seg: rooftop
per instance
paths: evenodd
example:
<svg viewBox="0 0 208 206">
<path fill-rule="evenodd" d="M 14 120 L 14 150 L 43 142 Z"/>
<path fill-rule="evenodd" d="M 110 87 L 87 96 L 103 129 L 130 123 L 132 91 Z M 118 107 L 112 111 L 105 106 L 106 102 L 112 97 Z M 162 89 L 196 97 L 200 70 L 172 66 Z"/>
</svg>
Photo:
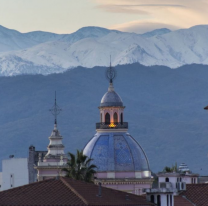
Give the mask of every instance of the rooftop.
<svg viewBox="0 0 208 206">
<path fill-rule="evenodd" d="M 189 201 L 198 206 L 207 206 L 208 204 L 208 184 L 187 184 L 186 189 L 186 191 L 184 191 L 179 195 L 186 197 Z"/>
<path fill-rule="evenodd" d="M 118 107 L 123 107 L 123 103 L 121 98 L 114 90 L 113 84 L 111 82 L 110 85 L 108 89 L 108 92 L 105 93 L 101 100 L 100 107 L 111 107 L 116 106 L 114 107 L 120 106 Z"/>
<path fill-rule="evenodd" d="M 194 206 L 194 204 L 193 204 L 188 200 L 184 197 L 180 196 L 174 196 L 174 206 Z"/>
<path fill-rule="evenodd" d="M 184 176 L 197 177 L 200 175 L 195 173 L 190 173 L 176 172 L 160 172 L 156 174 L 158 175 L 156 176 L 161 177 L 177 177 Z"/>
<path fill-rule="evenodd" d="M 99 186 L 81 181 L 73 180 L 68 178 L 60 177 L 60 179 L 51 179 L 42 181 L 19 187 L 0 192 L 0 206 L 32 206 L 36 205 L 41 206 L 77 206 L 87 205 L 89 206 L 93 205 L 94 206 L 131 206 L 144 206 L 155 205 L 147 201 L 145 197 L 127 193 L 107 188 L 102 187 L 102 195 L 98 197 L 98 192 Z"/>
</svg>

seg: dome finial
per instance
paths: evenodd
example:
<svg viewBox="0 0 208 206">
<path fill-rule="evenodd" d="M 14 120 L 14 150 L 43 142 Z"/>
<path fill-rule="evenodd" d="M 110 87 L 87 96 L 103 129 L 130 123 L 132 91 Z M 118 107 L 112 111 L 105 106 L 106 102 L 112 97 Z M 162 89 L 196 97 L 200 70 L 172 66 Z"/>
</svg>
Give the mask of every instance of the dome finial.
<svg viewBox="0 0 208 206">
<path fill-rule="evenodd" d="M 111 54 L 110 57 L 110 66 L 111 67 L 107 68 L 106 73 L 106 77 L 109 79 L 110 83 L 113 83 L 113 78 L 114 80 L 116 76 L 116 72 L 114 68 L 112 67 L 111 62 Z"/>
<path fill-rule="evenodd" d="M 57 104 L 56 101 L 56 90 L 55 92 L 55 101 L 54 106 L 48 111 L 52 111 L 51 112 L 54 116 L 55 117 L 54 122 L 54 126 L 56 129 L 57 125 L 57 116 L 61 111 L 61 110 Z"/>
</svg>

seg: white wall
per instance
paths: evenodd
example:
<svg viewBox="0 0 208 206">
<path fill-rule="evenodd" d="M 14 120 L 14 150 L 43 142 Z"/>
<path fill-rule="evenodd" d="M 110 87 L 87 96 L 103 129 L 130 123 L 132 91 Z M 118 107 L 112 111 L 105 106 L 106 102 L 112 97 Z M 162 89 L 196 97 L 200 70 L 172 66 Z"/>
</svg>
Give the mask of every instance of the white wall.
<svg viewBox="0 0 208 206">
<path fill-rule="evenodd" d="M 171 182 L 174 189 L 175 188 L 176 188 L 177 177 L 167 177 L 169 178 L 169 182 Z M 166 182 L 165 179 L 166 181 L 166 177 L 159 177 L 159 183 L 162 182 Z M 160 188 L 160 185 L 159 186 Z"/>
<path fill-rule="evenodd" d="M 12 159 L 3 160 L 2 163 L 2 190 L 6 190 L 12 188 L 24 185 L 29 183 L 28 163 L 28 159 L 26 158 L 10 158 Z"/>
<path fill-rule="evenodd" d="M 180 175 L 182 176 L 176 177 L 168 177 L 169 178 L 169 182 L 171 182 L 173 186 L 173 188 L 176 188 L 177 177 L 178 179 L 181 178 L 181 182 L 185 182 L 186 184 L 190 184 L 194 183 L 192 181 L 193 177 L 195 180 L 195 184 L 198 183 L 197 178 L 198 177 L 184 176 Z M 159 177 L 159 183 L 161 182 L 165 182 L 166 178 L 166 177 Z"/>
</svg>

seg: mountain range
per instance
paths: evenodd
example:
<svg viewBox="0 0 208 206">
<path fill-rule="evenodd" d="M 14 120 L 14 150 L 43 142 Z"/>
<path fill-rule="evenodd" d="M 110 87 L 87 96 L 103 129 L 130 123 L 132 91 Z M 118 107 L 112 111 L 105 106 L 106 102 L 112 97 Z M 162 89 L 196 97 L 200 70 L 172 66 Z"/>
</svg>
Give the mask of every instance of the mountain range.
<svg viewBox="0 0 208 206">
<path fill-rule="evenodd" d="M 80 66 L 88 68 L 92 68 L 96 66 L 108 66 L 111 54 L 112 66 L 139 63 L 146 66 L 159 65 L 167 66 L 171 68 L 177 68 L 183 65 L 196 63 L 208 65 L 208 25 L 200 25 L 185 29 L 171 31 L 165 28 L 149 32 L 144 34 L 140 34 L 124 32 L 97 27 L 84 27 L 71 34 L 60 34 L 38 31 L 23 33 L 0 26 L 0 76 L 9 76 L 21 74 L 42 74 L 46 75 L 54 73 L 59 73 Z"/>
<path fill-rule="evenodd" d="M 203 108 L 208 105 L 208 83 L 207 79 L 208 73 L 208 65 L 188 65 L 183 66 L 178 69 L 173 69 L 163 66 L 155 66 L 147 67 L 136 63 L 131 65 L 120 65 L 116 67 L 117 76 L 114 82 L 115 91 L 121 96 L 125 107 L 124 116 L 124 121 L 129 122 L 129 133 L 137 140 L 144 150 L 149 160 L 150 167 L 154 173 L 160 171 L 166 166 L 172 166 L 176 162 L 179 164 L 183 162 L 187 164 L 193 172 L 208 175 L 208 129 L 207 125 L 208 121 L 208 113 Z M 65 152 L 76 152 L 76 149 L 82 149 L 95 133 L 95 123 L 99 121 L 99 111 L 98 107 L 102 97 L 108 89 L 109 84 L 105 76 L 106 67 L 96 67 L 91 69 L 80 67 L 69 70 L 63 73 L 47 75 L 20 75 L 9 77 L 0 77 L 0 92 L 1 96 L 0 105 L 0 161 L 9 157 L 9 155 L 15 155 L 15 157 L 28 157 L 28 148 L 32 143 L 38 151 L 46 150 L 49 143 L 49 137 L 53 129 L 54 117 L 48 110 L 54 105 L 54 93 L 56 90 L 57 96 L 57 104 L 63 110 L 58 116 L 58 128 L 64 138 Z"/>
</svg>

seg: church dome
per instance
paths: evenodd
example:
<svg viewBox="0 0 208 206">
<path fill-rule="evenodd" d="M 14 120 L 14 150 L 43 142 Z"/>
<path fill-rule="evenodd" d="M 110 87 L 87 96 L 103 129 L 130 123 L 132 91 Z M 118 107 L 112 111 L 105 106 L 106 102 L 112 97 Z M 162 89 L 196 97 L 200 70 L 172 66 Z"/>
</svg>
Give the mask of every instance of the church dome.
<svg viewBox="0 0 208 206">
<path fill-rule="evenodd" d="M 101 100 L 100 106 L 103 107 L 118 106 L 123 106 L 123 103 L 121 98 L 114 90 L 112 83 L 111 83 L 108 89 L 108 92 L 105 93 Z"/>
<path fill-rule="evenodd" d="M 119 172 L 126 172 L 145 171 L 149 171 L 149 165 L 148 160 L 142 148 L 133 137 L 129 134 L 124 132 L 113 133 L 109 133 L 96 133 L 94 137 L 90 140 L 83 150 L 84 154 L 93 159 L 92 163 L 96 165 L 98 172 L 106 172 L 110 171 Z"/>
</svg>

